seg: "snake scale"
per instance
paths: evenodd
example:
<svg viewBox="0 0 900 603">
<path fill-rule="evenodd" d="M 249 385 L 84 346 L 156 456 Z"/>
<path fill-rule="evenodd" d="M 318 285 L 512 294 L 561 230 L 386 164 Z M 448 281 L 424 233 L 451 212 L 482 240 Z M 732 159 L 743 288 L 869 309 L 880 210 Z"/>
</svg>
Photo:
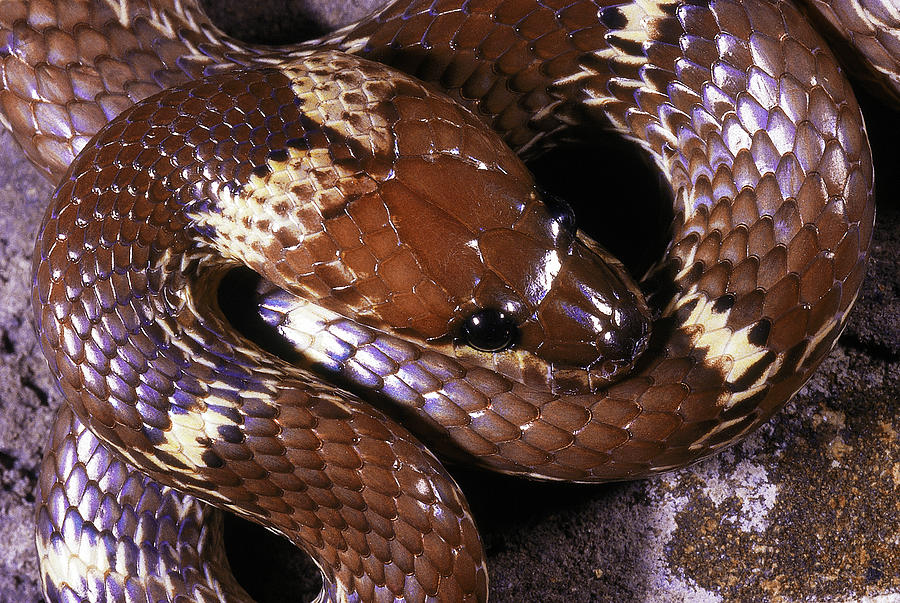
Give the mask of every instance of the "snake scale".
<svg viewBox="0 0 900 603">
<path fill-rule="evenodd" d="M 461 491 L 423 441 L 444 458 L 537 478 L 592 482 L 631 479 L 683 466 L 732 444 L 765 421 L 801 387 L 838 337 L 860 287 L 873 226 L 872 161 L 859 109 L 840 67 L 799 6 L 779 0 L 400 0 L 328 37 L 291 48 L 254 47 L 223 36 L 192 0 L 1 0 L 0 5 L 0 116 L 34 164 L 58 185 L 35 248 L 33 305 L 42 348 L 68 402 L 60 411 L 40 476 L 37 539 L 45 595 L 52 601 L 237 601 L 249 598 L 230 574 L 221 546 L 219 507 L 259 522 L 308 551 L 324 573 L 323 601 L 460 601 L 488 598 L 483 547 Z M 665 255 L 637 285 L 618 262 L 581 231 L 566 204 L 541 192 L 521 162 L 551 146 L 618 130 L 644 148 L 671 187 L 675 218 Z M 874 81 L 897 98 L 900 15 L 892 1 L 812 0 L 817 28 L 845 34 L 866 56 Z M 249 340 L 229 326 L 216 293 L 222 280 L 237 265 L 246 265 L 265 279 L 258 312 L 290 341 L 301 361 L 293 365 Z"/>
</svg>

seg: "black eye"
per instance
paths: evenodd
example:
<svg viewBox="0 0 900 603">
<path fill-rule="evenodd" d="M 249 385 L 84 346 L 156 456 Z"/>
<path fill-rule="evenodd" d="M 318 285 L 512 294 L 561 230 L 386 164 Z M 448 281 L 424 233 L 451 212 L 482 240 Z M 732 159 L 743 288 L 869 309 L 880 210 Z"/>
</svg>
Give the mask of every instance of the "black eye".
<svg viewBox="0 0 900 603">
<path fill-rule="evenodd" d="M 558 223 L 563 230 L 574 236 L 577 231 L 577 224 L 575 214 L 570 205 L 561 198 L 545 190 L 540 190 L 541 197 L 552 219 Z"/>
<path fill-rule="evenodd" d="M 499 310 L 491 309 L 481 309 L 468 316 L 463 322 L 461 331 L 462 337 L 470 346 L 478 350 L 488 352 L 497 352 L 508 348 L 514 343 L 518 330 L 512 317 Z"/>
</svg>

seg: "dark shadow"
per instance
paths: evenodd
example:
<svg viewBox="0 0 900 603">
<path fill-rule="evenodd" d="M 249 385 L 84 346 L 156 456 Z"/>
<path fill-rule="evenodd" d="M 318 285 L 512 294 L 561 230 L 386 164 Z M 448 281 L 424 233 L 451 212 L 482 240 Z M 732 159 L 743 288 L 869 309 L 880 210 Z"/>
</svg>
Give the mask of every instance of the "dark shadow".
<svg viewBox="0 0 900 603">
<path fill-rule="evenodd" d="M 528 166 L 541 186 L 568 202 L 574 210 L 579 228 L 599 242 L 623 263 L 636 280 L 641 278 L 652 264 L 662 256 L 673 217 L 671 194 L 659 171 L 636 145 L 615 134 L 602 132 L 595 135 L 589 144 L 556 148 L 529 162 Z"/>
<path fill-rule="evenodd" d="M 318 37 L 327 32 L 328 28 L 321 23 L 321 18 L 314 10 L 318 5 L 314 2 L 298 2 L 294 0 L 258 0 L 252 3 L 224 2 L 213 0 L 199 0 L 209 18 L 227 34 L 244 42 L 271 45 L 291 44 Z"/>
</svg>

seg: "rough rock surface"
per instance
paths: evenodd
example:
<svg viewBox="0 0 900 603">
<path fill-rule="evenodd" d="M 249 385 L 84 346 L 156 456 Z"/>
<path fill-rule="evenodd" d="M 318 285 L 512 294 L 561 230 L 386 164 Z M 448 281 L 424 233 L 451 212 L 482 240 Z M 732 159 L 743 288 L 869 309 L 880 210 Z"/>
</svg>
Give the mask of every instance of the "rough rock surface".
<svg viewBox="0 0 900 603">
<path fill-rule="evenodd" d="M 845 334 L 806 387 L 771 421 L 742 444 L 690 468 L 642 482 L 597 486 L 543 484 L 454 470 L 474 510 L 487 547 L 493 601 L 806 601 L 839 600 L 900 601 L 900 269 L 900 175 L 891 137 L 897 133 L 897 115 L 866 96 L 862 99 L 875 150 L 879 213 L 868 276 Z M 29 297 L 32 242 L 51 188 L 23 158 L 8 134 L 0 133 L 0 544 L 0 602 L 40 601 L 32 533 L 32 502 L 41 452 L 59 398 L 33 338 Z M 250 591 L 263 601 L 307 600 L 319 589 L 312 565 L 286 543 L 263 531 L 236 520 L 229 523 L 231 564 Z M 317 30 L 304 27 L 309 20 L 326 28 L 365 13 L 364 2 L 331 2 L 312 6 L 287 0 L 265 0 L 251 6 L 232 0 L 215 3 L 215 18 L 241 37 L 281 42 L 306 37 Z"/>
</svg>

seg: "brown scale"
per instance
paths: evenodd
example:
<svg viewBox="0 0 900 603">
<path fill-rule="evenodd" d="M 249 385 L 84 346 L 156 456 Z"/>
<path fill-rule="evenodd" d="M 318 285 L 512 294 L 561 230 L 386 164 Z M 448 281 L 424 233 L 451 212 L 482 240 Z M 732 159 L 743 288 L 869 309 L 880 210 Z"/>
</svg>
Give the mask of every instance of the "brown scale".
<svg viewBox="0 0 900 603">
<path fill-rule="evenodd" d="M 199 188 L 190 184 L 204 167 L 219 175 L 214 158 L 200 157 L 186 141 L 198 121 L 183 119 L 195 104 L 212 108 L 235 105 L 214 86 L 201 85 L 161 96 L 157 102 L 141 106 L 95 141 L 82 160 L 97 167 L 67 181 L 60 194 L 68 201 L 47 217 L 46 231 L 69 232 L 66 239 L 48 235 L 39 253 L 64 271 L 37 269 L 40 293 L 36 301 L 41 320 L 60 340 L 46 340 L 52 366 L 61 374 L 63 388 L 97 433 L 124 450 L 128 458 L 152 472 L 170 466 L 169 482 L 195 491 L 216 483 L 216 498 L 246 515 L 265 520 L 306 548 L 325 569 L 329 581 L 366 599 L 421 592 L 449 599 L 465 599 L 485 590 L 481 548 L 465 507 L 444 471 L 398 427 L 382 426 L 384 417 L 339 394 L 317 394 L 314 386 L 304 382 L 253 385 L 254 353 L 245 350 L 233 357 L 221 335 L 221 318 L 196 316 L 188 309 L 178 255 L 188 250 L 187 219 L 181 206 L 201 200 L 193 196 Z M 242 74 L 241 87 L 294 107 L 288 81 L 279 71 Z M 105 263 L 115 246 L 132 241 L 147 251 L 140 264 L 124 262 L 93 274 L 85 269 Z M 252 146 L 223 174 L 228 181 L 248 177 L 252 166 L 271 154 Z M 280 138 L 277 125 L 266 119 L 267 136 L 250 135 L 260 144 L 280 146 L 284 139 L 303 134 L 289 129 L 292 113 L 282 111 L 286 135 Z M 179 422 L 180 413 L 203 413 L 218 417 L 217 434 Z M 218 277 L 188 264 L 188 272 L 200 271 L 199 300 L 209 302 L 203 288 Z M 161 159 L 138 153 L 129 164 L 122 159 L 155 140 Z M 108 225 L 137 225 L 132 236 L 104 235 Z M 245 121 L 252 128 L 263 128 L 262 112 L 256 111 Z M 99 197 L 97 190 L 118 189 L 117 197 Z M 121 319 L 128 336 L 117 338 L 116 320 Z M 149 129 L 132 127 L 149 120 L 158 125 Z M 89 290 L 82 287 L 84 273 L 94 282 Z M 152 457 L 139 462 L 138 450 Z M 56 579 L 48 569 L 47 583 Z"/>
<path fill-rule="evenodd" d="M 501 471 L 584 481 L 628 479 L 683 465 L 722 448 L 762 423 L 799 388 L 834 343 L 859 288 L 872 228 L 871 159 L 856 103 L 830 52 L 793 6 L 761 0 L 636 5 L 500 0 L 431 2 L 399 1 L 329 44 L 388 63 L 434 84 L 477 114 L 475 118 L 415 84 L 353 84 L 323 70 L 330 63 L 370 76 L 380 68 L 326 54 L 309 57 L 299 81 L 314 81 L 314 103 L 279 70 L 218 77 L 179 89 L 139 106 L 90 145 L 78 163 L 95 167 L 63 182 L 36 253 L 35 311 L 48 359 L 76 413 L 103 439 L 156 477 L 275 526 L 320 561 L 327 577 L 369 601 L 402 593 L 414 601 L 429 593 L 445 600 L 487 596 L 483 558 L 464 501 L 435 460 L 403 429 L 348 394 L 329 390 L 228 333 L 211 297 L 226 263 L 203 255 L 214 244 L 247 262 L 272 281 L 338 312 L 357 307 L 362 323 L 412 337 L 382 383 L 407 370 L 420 371 L 394 403 L 426 414 L 421 420 L 443 451 Z M 124 27 L 107 4 L 13 2 L 1 17 L 2 118 L 40 169 L 57 177 L 97 130 L 133 102 L 227 62 L 253 63 L 256 50 L 222 39 L 194 6 L 128 4 L 132 26 Z M 480 118 L 517 151 L 532 156 L 551 135 L 586 138 L 594 129 L 619 129 L 641 140 L 671 181 L 676 216 L 670 248 L 646 282 L 656 319 L 648 349 L 623 379 L 630 357 L 611 368 L 596 358 L 600 345 L 575 327 L 563 327 L 565 303 L 580 287 L 571 276 L 601 270 L 590 241 L 545 236 L 550 220 L 513 154 L 476 130 Z M 516 348 L 487 359 L 452 342 L 461 319 L 489 302 L 508 304 L 522 331 Z M 390 124 L 397 146 L 359 143 L 379 127 L 342 111 L 369 97 L 381 101 L 371 114 Z M 554 288 L 537 294 L 524 270 L 547 267 L 534 258 L 561 248 L 568 254 Z M 228 195 L 243 203 L 263 189 L 290 193 L 306 204 L 299 208 L 228 205 Z M 45 551 L 59 546 L 61 520 L 48 498 L 56 482 L 42 482 Z M 47 590 L 82 587 L 47 553 L 43 572 Z M 286 164 L 309 173 L 303 184 L 286 185 Z M 498 190 L 493 204 L 467 205 L 487 189 Z M 157 25 L 158 10 L 164 10 L 178 37 Z M 263 234 L 228 229 L 232 223 L 259 226 Z M 199 411 L 216 418 L 206 428 L 194 423 Z M 290 375 L 281 383 L 259 377 L 278 371 Z M 58 438 L 57 459 L 72 439 Z M 294 220 L 303 234 L 279 227 Z M 458 355 L 428 364 L 438 352 Z M 541 371 L 556 379 L 540 386 Z M 430 339 L 436 352 L 417 348 Z"/>
<path fill-rule="evenodd" d="M 133 103 L 168 87 L 198 76 L 205 66 L 224 61 L 224 55 L 242 56 L 249 53 L 233 42 L 228 48 L 210 40 L 222 37 L 196 5 L 170 2 L 126 2 L 128 27 L 123 25 L 106 2 L 34 2 L 14 0 L 3 4 L 3 29 L 9 33 L 0 49 L 3 77 L 0 105 L 6 123 L 27 155 L 49 178 L 58 179 L 81 149 L 103 124 Z M 173 18 L 177 40 L 151 23 L 162 13 Z"/>
<path fill-rule="evenodd" d="M 857 5 L 829 0 L 806 0 L 802 5 L 818 30 L 822 32 L 847 64 L 846 70 L 865 78 L 878 93 L 894 99 L 900 98 L 900 61 L 895 50 L 900 46 L 900 19 L 897 15 L 896 6 L 889 0 L 871 0 Z"/>
</svg>

